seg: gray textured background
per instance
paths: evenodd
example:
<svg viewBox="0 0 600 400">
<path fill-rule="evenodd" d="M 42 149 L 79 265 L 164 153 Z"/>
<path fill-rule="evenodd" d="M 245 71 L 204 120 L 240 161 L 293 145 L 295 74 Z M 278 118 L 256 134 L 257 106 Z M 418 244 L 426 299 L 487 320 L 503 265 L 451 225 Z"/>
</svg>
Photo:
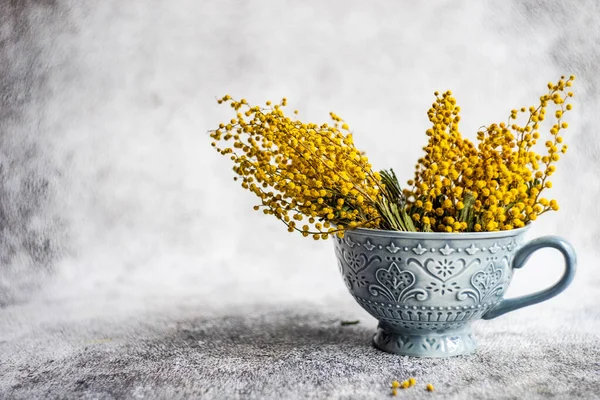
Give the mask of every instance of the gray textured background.
<svg viewBox="0 0 600 400">
<path fill-rule="evenodd" d="M 380 1 L 120 1 L 0 0 L 0 398 L 324 398 L 383 398 L 390 379 L 414 376 L 437 386 L 437 398 L 592 398 L 600 392 L 600 333 L 598 247 L 600 239 L 598 105 L 600 66 L 600 30 L 596 25 L 600 4 L 594 0 L 572 2 Z M 571 150 L 559 163 L 552 193 L 563 209 L 537 220 L 529 235 L 560 234 L 573 243 L 580 257 L 579 271 L 573 286 L 554 300 L 493 321 L 475 324 L 481 349 L 475 357 L 449 360 L 414 360 L 383 354 L 368 346 L 376 323 L 349 297 L 337 272 L 331 243 L 317 242 L 287 233 L 280 223 L 250 211 L 255 199 L 232 182 L 229 160 L 213 151 L 206 131 L 229 117 L 229 110 L 216 104 L 215 97 L 226 93 L 258 103 L 286 96 L 304 120 L 324 121 L 332 110 L 346 119 L 376 168 L 392 167 L 407 180 L 425 142 L 426 114 L 434 91 L 452 89 L 463 110 L 462 134 L 472 138 L 480 125 L 504 120 L 512 108 L 533 104 L 549 80 L 572 73 L 577 75 L 575 106 L 566 138 Z M 529 267 L 516 274 L 510 296 L 549 286 L 562 271 L 552 251 L 535 254 Z M 340 328 L 339 319 L 361 319 L 358 326 Z M 402 394 L 403 398 L 426 396 L 420 388 Z"/>
</svg>

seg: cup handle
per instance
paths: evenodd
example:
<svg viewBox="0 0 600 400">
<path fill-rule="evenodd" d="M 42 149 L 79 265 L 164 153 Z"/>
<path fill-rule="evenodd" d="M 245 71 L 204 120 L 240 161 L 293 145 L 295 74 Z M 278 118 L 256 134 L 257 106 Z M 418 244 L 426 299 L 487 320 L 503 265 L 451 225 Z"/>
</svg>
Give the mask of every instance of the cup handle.
<svg viewBox="0 0 600 400">
<path fill-rule="evenodd" d="M 557 295 L 566 289 L 570 284 L 574 277 L 576 269 L 576 255 L 574 249 L 568 242 L 561 238 L 556 236 L 544 236 L 530 241 L 517 251 L 513 260 L 512 265 L 512 269 L 520 269 L 534 252 L 542 248 L 548 247 L 556 249 L 562 253 L 565 263 L 565 269 L 562 277 L 555 285 L 547 289 L 532 294 L 526 295 L 512 299 L 504 299 L 495 307 L 482 316 L 482 319 L 489 320 L 515 310 L 545 301 Z"/>
</svg>

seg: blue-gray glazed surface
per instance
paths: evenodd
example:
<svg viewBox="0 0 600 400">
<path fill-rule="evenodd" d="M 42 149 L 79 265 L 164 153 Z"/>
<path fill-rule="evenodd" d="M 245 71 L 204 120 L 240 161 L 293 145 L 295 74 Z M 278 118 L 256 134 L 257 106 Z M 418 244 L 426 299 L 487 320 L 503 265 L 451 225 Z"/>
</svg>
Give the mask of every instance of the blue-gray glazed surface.
<svg viewBox="0 0 600 400">
<path fill-rule="evenodd" d="M 343 239 L 335 237 L 335 250 L 340 271 L 348 289 L 359 305 L 380 322 L 373 344 L 381 350 L 399 354 L 422 357 L 445 357 L 472 353 L 476 348 L 476 342 L 470 330 L 471 321 L 494 318 L 507 312 L 545 300 L 558 294 L 570 284 L 575 271 L 575 253 L 569 244 L 561 238 L 549 236 L 536 239 L 526 245 L 524 237 L 528 227 L 508 231 L 473 233 L 434 233 L 398 232 L 364 229 L 349 230 Z M 565 273 L 559 283 L 544 291 L 516 299 L 502 300 L 512 279 L 514 268 L 521 268 L 531 253 L 543 247 L 553 247 L 562 253 L 565 260 Z"/>
</svg>

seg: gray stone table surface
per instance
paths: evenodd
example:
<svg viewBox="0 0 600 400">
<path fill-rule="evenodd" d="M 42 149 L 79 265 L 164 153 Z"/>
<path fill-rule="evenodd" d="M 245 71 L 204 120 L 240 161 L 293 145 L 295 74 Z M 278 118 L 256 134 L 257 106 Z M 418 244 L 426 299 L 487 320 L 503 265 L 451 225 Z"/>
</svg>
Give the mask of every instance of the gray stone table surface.
<svg viewBox="0 0 600 400">
<path fill-rule="evenodd" d="M 476 355 L 446 359 L 416 359 L 382 353 L 370 345 L 376 321 L 362 311 L 342 289 L 334 296 L 306 302 L 284 301 L 255 303 L 246 300 L 210 302 L 201 296 L 144 295 L 136 296 L 113 290 L 92 299 L 79 298 L 45 299 L 0 309 L 0 398 L 21 399 L 51 398 L 128 399 L 163 399 L 186 398 L 227 399 L 327 398 L 340 399 L 381 399 L 390 396 L 389 382 L 415 377 L 418 385 L 399 393 L 399 398 L 565 399 L 576 398 L 597 398 L 600 391 L 600 313 L 594 291 L 600 277 L 597 271 L 584 270 L 569 290 L 551 301 L 494 320 L 475 323 L 474 331 L 480 342 Z M 341 320 L 361 320 L 358 325 L 342 326 Z M 432 383 L 437 390 L 433 393 L 425 392 L 426 383 Z M 209 299 L 220 298 L 214 293 Z"/>
</svg>

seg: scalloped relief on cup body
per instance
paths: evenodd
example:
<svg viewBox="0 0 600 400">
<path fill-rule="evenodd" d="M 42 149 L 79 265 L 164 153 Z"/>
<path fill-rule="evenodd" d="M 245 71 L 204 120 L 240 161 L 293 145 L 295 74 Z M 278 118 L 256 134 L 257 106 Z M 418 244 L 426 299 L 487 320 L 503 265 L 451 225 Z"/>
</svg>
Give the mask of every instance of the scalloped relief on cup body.
<svg viewBox="0 0 600 400">
<path fill-rule="evenodd" d="M 572 247 L 563 239 L 553 236 L 542 237 L 525 244 L 524 236 L 529 228 L 528 227 L 508 231 L 471 233 L 431 233 L 387 231 L 368 229 L 358 229 L 347 231 L 343 239 L 335 238 L 335 250 L 340 272 L 348 289 L 359 305 L 380 322 L 373 340 L 375 347 L 388 352 L 419 357 L 445 357 L 472 353 L 476 348 L 476 342 L 470 328 L 471 322 L 481 319 L 491 319 L 513 310 L 543 301 L 558 294 L 570 284 L 575 272 L 576 258 Z M 553 247 L 564 255 L 566 268 L 562 279 L 554 286 L 541 292 L 509 300 L 502 299 L 513 277 L 513 270 L 523 266 L 530 254 L 542 247 Z"/>
</svg>

